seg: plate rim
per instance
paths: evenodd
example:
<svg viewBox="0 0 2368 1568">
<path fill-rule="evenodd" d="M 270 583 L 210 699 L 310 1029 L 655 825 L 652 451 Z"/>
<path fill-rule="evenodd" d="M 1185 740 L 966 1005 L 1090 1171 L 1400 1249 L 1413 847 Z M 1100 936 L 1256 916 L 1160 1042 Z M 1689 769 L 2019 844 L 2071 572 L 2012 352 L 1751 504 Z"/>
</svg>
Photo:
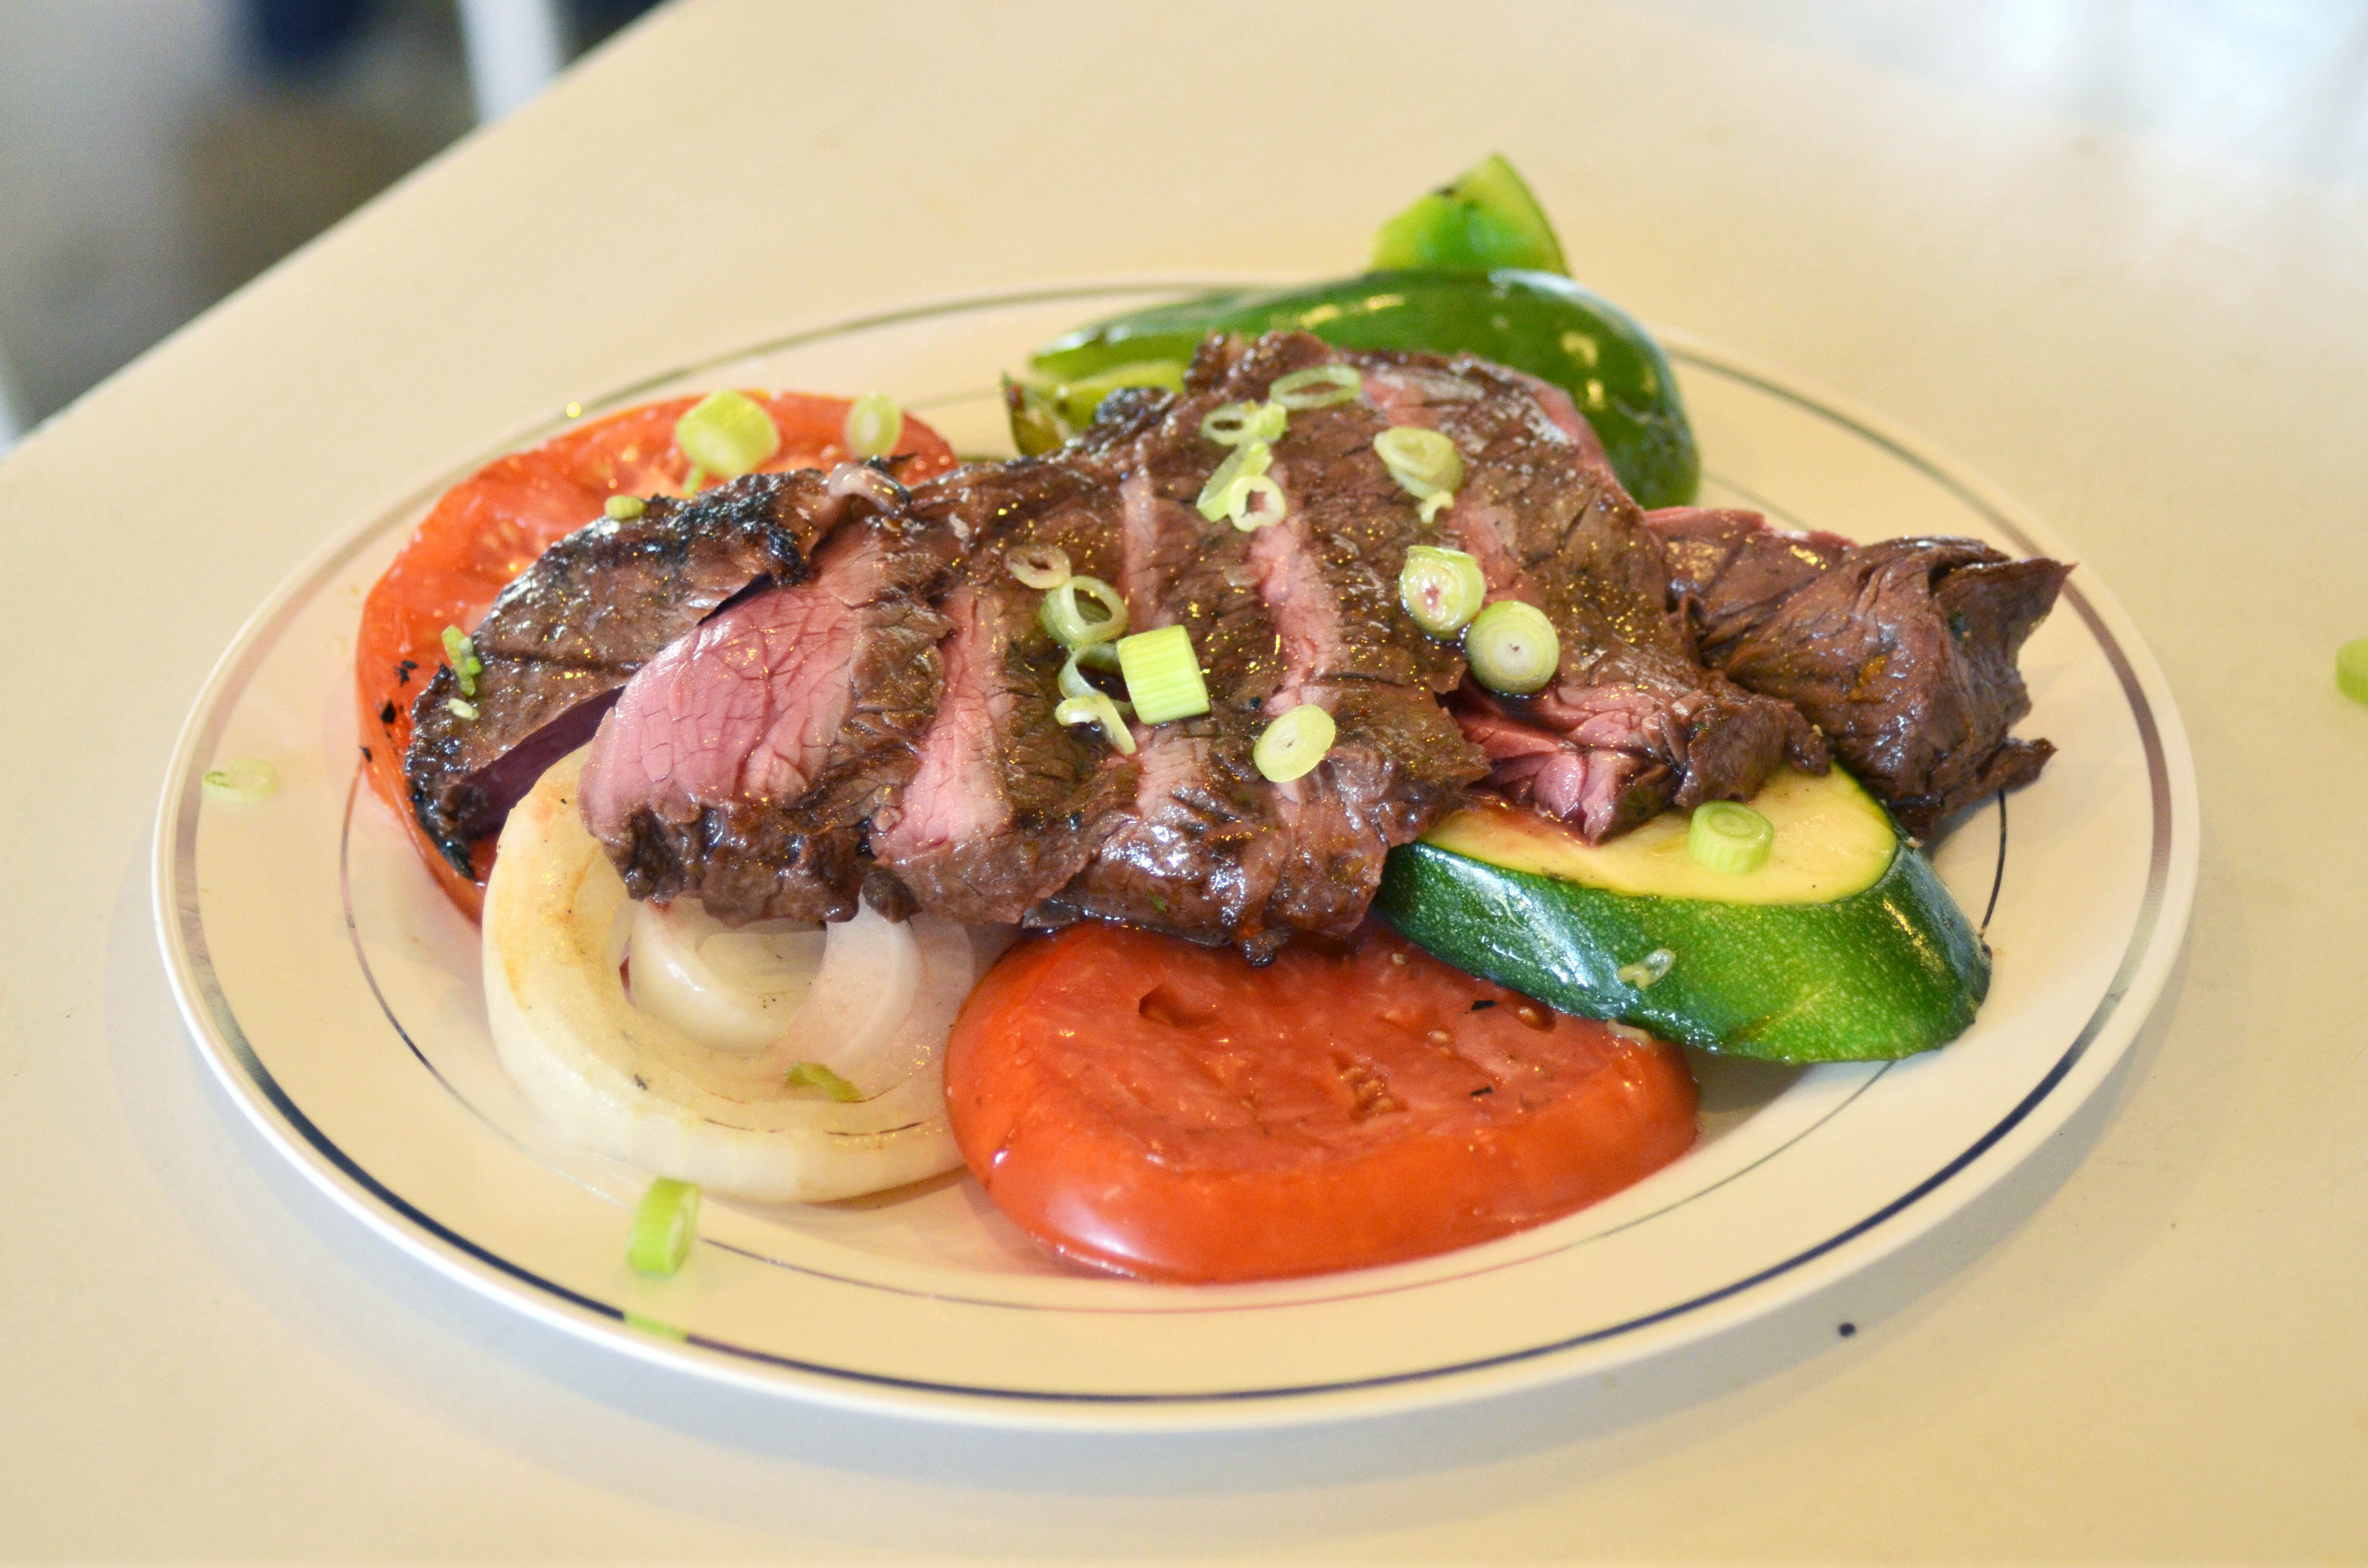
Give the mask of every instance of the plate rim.
<svg viewBox="0 0 2368 1568">
<path fill-rule="evenodd" d="M 357 554 L 381 539 L 388 518 L 424 507 L 468 466 L 453 466 L 388 506 L 369 510 L 309 553 L 242 626 L 208 675 L 176 742 L 154 818 L 151 869 L 153 915 L 176 1006 L 201 1057 L 252 1126 L 337 1207 L 438 1274 L 582 1341 L 743 1390 L 860 1412 L 1003 1429 L 1181 1431 L 1304 1426 L 1475 1401 L 1604 1369 L 1585 1352 L 1615 1338 L 1633 1348 L 1622 1366 L 1702 1345 L 1823 1290 L 1925 1236 L 2009 1173 L 2089 1100 L 2152 1013 L 2184 943 L 2197 878 L 2201 835 L 2192 755 L 2169 687 L 2146 642 L 2102 584 L 2074 578 L 2063 594 L 2112 667 L 2147 759 L 2153 821 L 2146 883 L 2121 961 L 2079 1032 L 2008 1113 L 1930 1175 L 1814 1245 L 1712 1291 L 1584 1335 L 1460 1363 L 1307 1385 L 1178 1393 L 1104 1393 L 955 1385 L 811 1363 L 695 1335 L 677 1343 L 636 1330 L 628 1312 L 528 1271 L 459 1234 L 384 1186 L 310 1121 L 252 1049 L 211 966 L 193 880 L 199 751 L 273 644 L 273 634 Z M 1970 465 L 1864 405 L 1677 329 L 1649 328 L 1677 363 L 1736 380 L 1847 429 L 1926 475 L 2029 553 L 2069 556 L 2052 528 Z M 1239 278 L 1179 280 L 1167 274 L 951 297 L 815 324 L 643 378 L 530 422 L 463 462 L 475 465 L 569 422 L 583 408 L 616 406 L 675 381 L 829 338 L 946 313 L 1238 285 Z"/>
</svg>

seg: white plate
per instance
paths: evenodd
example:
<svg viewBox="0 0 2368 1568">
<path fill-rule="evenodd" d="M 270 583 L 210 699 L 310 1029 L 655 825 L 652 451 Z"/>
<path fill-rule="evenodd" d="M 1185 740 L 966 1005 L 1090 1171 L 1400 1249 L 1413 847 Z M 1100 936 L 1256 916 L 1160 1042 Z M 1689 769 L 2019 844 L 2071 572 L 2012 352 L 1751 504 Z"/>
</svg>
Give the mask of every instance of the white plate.
<svg viewBox="0 0 2368 1568">
<path fill-rule="evenodd" d="M 1178 1289 L 1084 1275 L 1046 1260 L 959 1177 L 857 1204 L 768 1209 L 709 1203 L 694 1261 L 671 1282 L 646 1281 L 624 1266 L 625 1216 L 644 1178 L 547 1134 L 495 1067 L 478 992 L 476 931 L 443 900 L 358 771 L 350 660 L 359 601 L 432 498 L 487 452 L 325 550 L 256 616 L 217 667 L 183 734 L 159 813 L 154 879 L 164 954 L 199 1050 L 268 1140 L 348 1210 L 401 1247 L 518 1310 L 625 1352 L 709 1378 L 843 1405 L 1014 1426 L 1214 1427 L 1310 1421 L 1453 1402 L 1602 1369 L 1699 1342 L 1874 1262 L 2000 1179 L 2098 1088 L 2158 993 L 2184 930 L 2196 874 L 2197 817 L 2191 756 L 2158 669 L 2100 584 L 2081 571 L 2022 656 L 2036 710 L 2021 730 L 2064 747 L 2038 785 L 1974 815 L 1939 846 L 1938 867 L 1997 949 L 1994 989 L 1974 1029 L 1945 1050 L 1906 1063 L 1789 1070 L 1702 1059 L 1703 1139 L 1688 1157 L 1594 1209 L 1525 1233 L 1419 1263 L 1281 1284 Z M 2018 553 L 2066 553 L 2033 519 L 1960 466 L 1875 420 L 1680 338 L 1670 341 L 1710 471 L 1704 497 L 1862 539 L 1913 533 L 1973 534 Z M 1159 291 L 1138 286 L 966 301 L 848 324 L 628 389 L 591 409 L 714 383 L 894 392 L 970 452 L 1007 449 L 994 378 L 1058 330 Z M 253 805 L 205 801 L 202 770 L 249 755 L 278 767 L 279 790 Z"/>
</svg>

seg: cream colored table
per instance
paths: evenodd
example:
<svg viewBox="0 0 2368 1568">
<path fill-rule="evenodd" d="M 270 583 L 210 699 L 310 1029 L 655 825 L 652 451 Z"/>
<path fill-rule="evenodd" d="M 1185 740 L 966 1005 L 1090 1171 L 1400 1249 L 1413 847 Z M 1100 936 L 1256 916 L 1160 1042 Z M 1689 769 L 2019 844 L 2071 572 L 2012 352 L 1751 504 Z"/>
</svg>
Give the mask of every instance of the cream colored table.
<svg viewBox="0 0 2368 1568">
<path fill-rule="evenodd" d="M 2368 630 L 2368 278 L 2363 24 L 2333 13 L 2248 20 L 2078 6 L 1865 12 L 1854 7 L 911 7 L 838 11 L 718 1 L 670 8 L 177 336 L 28 440 L 0 468 L 11 693 L 0 713 L 13 842 L 0 997 L 0 1182 L 9 1218 L 0 1264 L 0 1557 L 492 1558 L 1344 1556 L 1383 1558 L 2356 1558 L 2368 1553 L 2368 713 L 2333 693 L 2332 649 Z M 405 1259 L 304 1184 L 236 1114 L 193 1054 L 165 983 L 146 906 L 149 819 L 171 741 L 211 661 L 253 607 L 320 541 L 546 407 L 771 332 L 894 304 L 1070 278 L 1345 270 L 1378 214 L 1490 147 L 1516 156 L 1559 220 L 1579 272 L 1636 311 L 1876 409 L 1981 468 L 2055 527 L 2155 644 L 2194 738 L 2208 827 L 2192 937 L 2160 1008 L 2108 1089 L 2012 1181 L 1879 1268 L 1698 1353 L 1484 1405 L 1293 1433 L 1130 1438 L 1001 1436 L 782 1405 L 638 1366 L 541 1327 Z"/>
</svg>

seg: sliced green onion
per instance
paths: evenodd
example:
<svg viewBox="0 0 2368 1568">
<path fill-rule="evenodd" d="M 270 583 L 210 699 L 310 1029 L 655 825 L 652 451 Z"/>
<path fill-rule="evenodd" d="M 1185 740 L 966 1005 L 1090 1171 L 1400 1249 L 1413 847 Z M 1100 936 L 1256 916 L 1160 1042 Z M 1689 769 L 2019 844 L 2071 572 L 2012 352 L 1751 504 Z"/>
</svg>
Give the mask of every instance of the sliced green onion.
<svg viewBox="0 0 2368 1568">
<path fill-rule="evenodd" d="M 667 1278 L 678 1271 L 688 1257 L 696 1232 L 700 1193 L 698 1186 L 668 1178 L 654 1180 L 634 1215 L 629 1233 L 627 1251 L 628 1263 L 637 1271 L 654 1278 Z"/>
<path fill-rule="evenodd" d="M 608 497 L 604 505 L 604 515 L 611 520 L 624 521 L 640 517 L 645 512 L 645 502 L 640 497 L 628 494 L 618 494 Z"/>
<path fill-rule="evenodd" d="M 1691 815 L 1687 840 L 1688 852 L 1693 859 L 1710 869 L 1725 874 L 1742 874 L 1755 869 L 1766 862 L 1771 849 L 1774 827 L 1768 818 L 1749 807 L 1732 801 L 1711 801 L 1697 807 Z"/>
<path fill-rule="evenodd" d="M 1072 648 L 1070 661 L 1082 668 L 1114 676 L 1122 673 L 1115 646 L 1112 642 L 1102 642 Z"/>
<path fill-rule="evenodd" d="M 473 648 L 472 639 L 455 626 L 448 625 L 440 634 L 447 662 L 453 670 L 462 696 L 472 697 L 476 694 L 475 677 L 483 672 L 484 666 Z"/>
<path fill-rule="evenodd" d="M 1244 440 L 1212 473 L 1195 504 L 1204 519 L 1212 523 L 1227 519 L 1235 504 L 1236 487 L 1246 484 L 1247 481 L 1264 476 L 1272 463 L 1270 445 L 1261 439 Z"/>
<path fill-rule="evenodd" d="M 2368 705 L 2368 637 L 2345 643 L 2339 649 L 2337 658 L 2337 683 L 2340 690 L 2353 701 Z"/>
<path fill-rule="evenodd" d="M 1474 618 L 1486 599 L 1486 583 L 1477 558 L 1464 551 L 1425 546 L 1409 547 L 1398 581 L 1401 603 L 1424 631 L 1437 638 L 1452 638 Z"/>
<path fill-rule="evenodd" d="M 844 442 L 850 455 L 858 460 L 884 456 L 894 449 L 903 431 L 904 414 L 894 400 L 875 391 L 856 398 L 845 420 Z"/>
<path fill-rule="evenodd" d="M 1064 699 L 1106 695 L 1085 676 L 1083 669 L 1088 666 L 1117 674 L 1119 667 L 1115 648 L 1110 643 L 1096 643 L 1072 651 L 1056 677 L 1057 687 Z M 1113 708 L 1122 717 L 1132 712 L 1131 704 L 1113 701 Z"/>
<path fill-rule="evenodd" d="M 1029 544 L 1017 546 L 1006 551 L 1005 562 L 1011 574 L 1026 587 L 1042 591 L 1053 590 L 1067 582 L 1072 574 L 1067 551 L 1058 545 Z"/>
<path fill-rule="evenodd" d="M 1136 749 L 1135 743 L 1119 710 L 1119 705 L 1106 694 L 1096 689 L 1084 694 L 1066 697 L 1054 710 L 1054 721 L 1064 725 L 1086 723 L 1099 724 L 1111 745 L 1121 754 L 1132 755 Z"/>
<path fill-rule="evenodd" d="M 681 416 L 675 430 L 677 444 L 696 467 L 687 494 L 708 474 L 726 479 L 735 478 L 753 471 L 780 449 L 780 433 L 767 409 L 739 392 L 727 389 L 711 393 Z"/>
<path fill-rule="evenodd" d="M 1287 426 L 1288 415 L 1281 404 L 1270 401 L 1258 403 L 1239 403 L 1226 404 L 1213 410 L 1204 417 L 1200 427 L 1201 437 L 1223 445 L 1235 446 L 1251 439 L 1272 441 L 1281 437 Z"/>
<path fill-rule="evenodd" d="M 1474 675 L 1487 688 L 1506 695 L 1530 695 L 1544 687 L 1553 678 L 1559 663 L 1558 636 L 1544 613 L 1525 602 L 1507 599 L 1482 608 L 1466 629 L 1463 643 Z"/>
<path fill-rule="evenodd" d="M 1422 499 L 1418 507 L 1419 521 L 1427 525 L 1434 521 L 1439 512 L 1452 505 L 1456 497 L 1456 491 L 1439 491 Z"/>
<path fill-rule="evenodd" d="M 786 1071 L 784 1081 L 788 1086 L 815 1088 L 825 1091 L 835 1103 L 858 1103 L 864 1097 L 857 1085 L 821 1062 L 806 1061 L 794 1063 Z"/>
<path fill-rule="evenodd" d="M 1356 399 L 1361 389 L 1361 375 L 1353 366 L 1335 363 L 1307 368 L 1278 378 L 1269 388 L 1269 400 L 1287 410 L 1297 411 L 1331 406 Z"/>
<path fill-rule="evenodd" d="M 1286 783 L 1306 775 L 1323 760 L 1337 737 L 1337 725 L 1328 711 L 1316 703 L 1304 702 L 1281 713 L 1266 727 L 1255 744 L 1252 756 L 1254 765 L 1262 776 L 1272 782 Z"/>
<path fill-rule="evenodd" d="M 252 757 L 238 757 L 231 760 L 222 767 L 205 772 L 201 777 L 202 792 L 209 798 L 220 801 L 247 803 L 268 798 L 276 789 L 276 770 L 267 762 Z"/>
<path fill-rule="evenodd" d="M 685 498 L 694 496 L 706 483 L 707 477 L 706 470 L 694 463 L 689 470 L 684 482 L 682 494 Z"/>
<path fill-rule="evenodd" d="M 1203 714 L 1210 710 L 1204 679 L 1187 631 L 1180 625 L 1172 625 L 1122 638 L 1116 646 L 1130 699 L 1141 722 L 1155 724 Z"/>
<path fill-rule="evenodd" d="M 446 710 L 456 717 L 465 722 L 472 722 L 480 716 L 480 711 L 474 704 L 459 698 L 448 698 L 445 703 Z"/>
<path fill-rule="evenodd" d="M 1089 575 L 1072 575 L 1048 593 L 1040 607 L 1039 620 L 1046 631 L 1064 646 L 1073 649 L 1118 638 L 1125 632 L 1129 619 L 1126 604 L 1111 585 Z M 1108 611 L 1104 618 L 1087 619 L 1078 602 L 1081 591 Z"/>
<path fill-rule="evenodd" d="M 1615 971 L 1615 977 L 1622 983 L 1641 991 L 1648 989 L 1667 976 L 1675 963 L 1675 953 L 1665 948 L 1656 948 L 1640 960 L 1620 966 Z"/>
<path fill-rule="evenodd" d="M 1233 488 L 1226 516 L 1237 531 L 1249 532 L 1281 522 L 1288 514 L 1288 501 L 1280 485 L 1270 476 L 1261 474 L 1238 480 Z"/>
<path fill-rule="evenodd" d="M 1452 493 L 1461 485 L 1465 472 L 1463 458 L 1452 440 L 1438 431 L 1420 426 L 1399 426 L 1375 436 L 1372 446 L 1401 486 L 1418 498 L 1426 501 L 1442 493 Z"/>
</svg>

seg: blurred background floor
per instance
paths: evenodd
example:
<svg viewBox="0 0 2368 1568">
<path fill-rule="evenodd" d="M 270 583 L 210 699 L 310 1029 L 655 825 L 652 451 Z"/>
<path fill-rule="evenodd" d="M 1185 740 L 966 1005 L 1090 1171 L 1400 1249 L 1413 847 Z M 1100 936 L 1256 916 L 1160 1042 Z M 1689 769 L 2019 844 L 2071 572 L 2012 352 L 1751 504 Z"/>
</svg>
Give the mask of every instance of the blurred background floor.
<svg viewBox="0 0 2368 1568">
<path fill-rule="evenodd" d="M 0 448 L 467 132 L 530 97 L 564 63 L 650 6 L 652 0 L 0 0 Z"/>
<path fill-rule="evenodd" d="M 466 132 L 533 94 L 550 73 L 647 8 L 654 0 L 0 0 L 0 447 Z M 1930 82 L 1936 91 L 2001 96 L 2115 131 L 2136 132 L 2329 186 L 2340 200 L 2368 197 L 2368 6 L 2358 0 L 2003 0 L 1967 6 L 1930 0 L 1665 0 L 1661 7 L 1715 28 L 1756 34 L 1804 54 L 1851 58 Z"/>
</svg>

